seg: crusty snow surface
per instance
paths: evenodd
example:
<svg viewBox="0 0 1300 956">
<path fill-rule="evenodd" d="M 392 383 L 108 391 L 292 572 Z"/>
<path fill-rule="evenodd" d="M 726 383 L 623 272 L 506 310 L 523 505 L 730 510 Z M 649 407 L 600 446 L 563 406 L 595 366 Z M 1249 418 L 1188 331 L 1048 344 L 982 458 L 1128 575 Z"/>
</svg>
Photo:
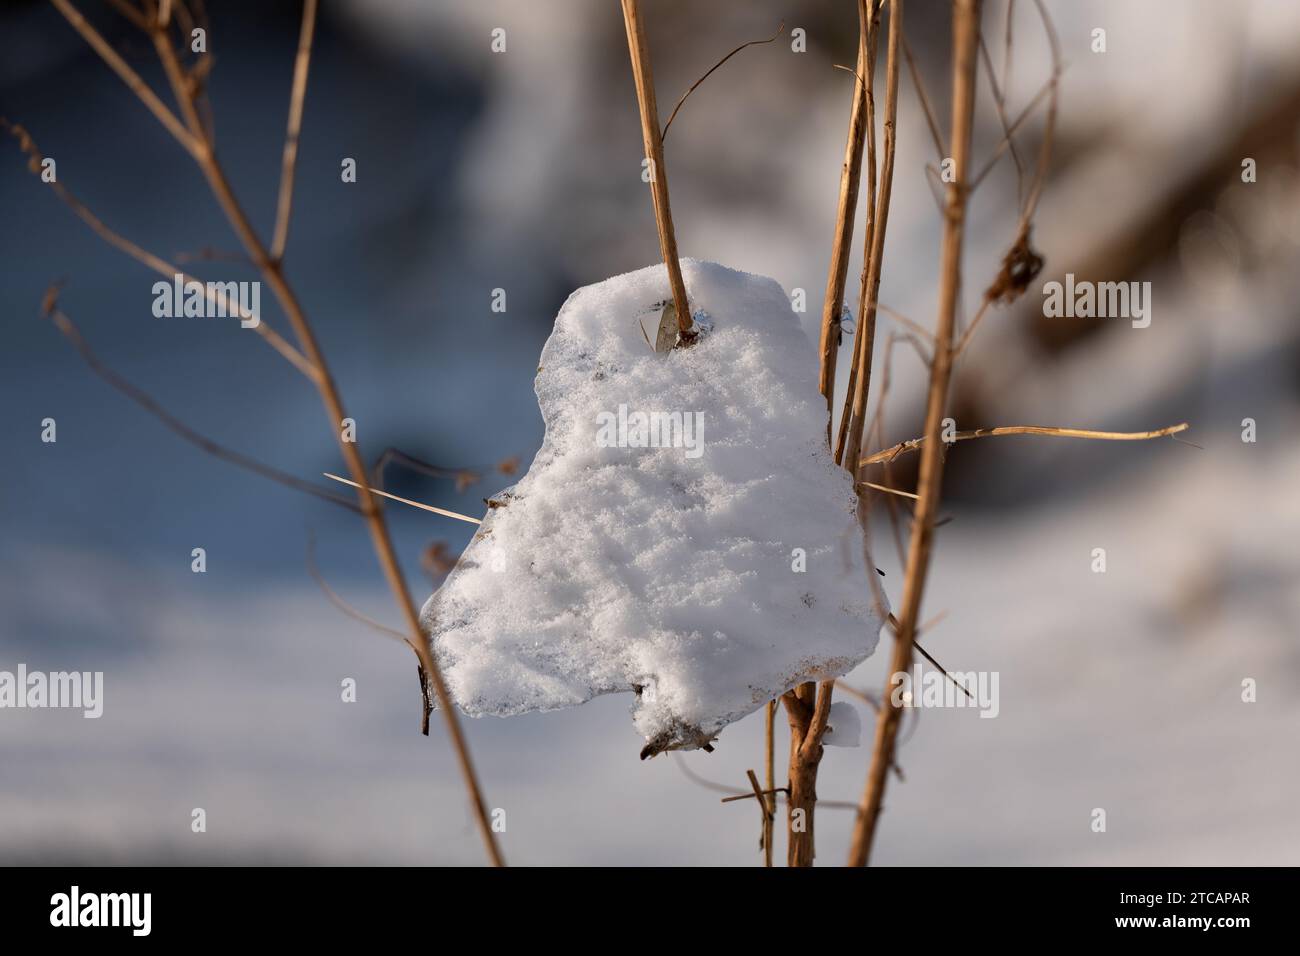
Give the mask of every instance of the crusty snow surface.
<svg viewBox="0 0 1300 956">
<path fill-rule="evenodd" d="M 850 478 L 831 458 L 825 446 L 826 408 L 817 388 L 815 352 L 778 283 L 702 261 L 682 260 L 688 296 L 698 320 L 704 312 L 713 327 L 690 348 L 655 354 L 652 347 L 669 287 L 662 264 L 610 279 L 575 291 L 562 308 L 541 357 L 535 388 L 546 427 L 544 443 L 521 481 L 498 495 L 456 568 L 425 605 L 422 615 L 456 702 L 470 715 L 509 715 L 576 705 L 610 692 L 635 691 L 633 718 L 650 751 L 703 746 L 722 729 L 801 681 L 845 674 L 873 652 L 887 604 L 866 554 Z M 652 435 L 637 417 L 682 415 Z"/>
</svg>

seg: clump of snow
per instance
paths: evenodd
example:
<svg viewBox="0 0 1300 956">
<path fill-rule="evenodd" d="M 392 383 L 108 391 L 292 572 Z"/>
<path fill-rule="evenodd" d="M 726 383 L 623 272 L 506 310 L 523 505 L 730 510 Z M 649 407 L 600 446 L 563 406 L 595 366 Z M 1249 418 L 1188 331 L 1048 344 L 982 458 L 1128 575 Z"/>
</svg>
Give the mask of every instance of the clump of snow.
<svg viewBox="0 0 1300 956">
<path fill-rule="evenodd" d="M 827 730 L 822 741 L 824 745 L 852 748 L 860 747 L 861 739 L 861 719 L 857 708 L 852 704 L 841 701 L 833 701 L 829 712 Z"/>
<path fill-rule="evenodd" d="M 827 412 L 817 386 L 816 354 L 777 282 L 694 260 L 682 260 L 691 307 L 712 325 L 693 346 L 656 354 L 652 345 L 669 291 L 664 267 L 654 266 L 577 290 L 564 304 L 542 353 L 535 387 L 546 428 L 544 442 L 523 479 L 494 498 L 478 534 L 421 614 L 455 700 L 469 715 L 504 715 L 578 705 L 600 694 L 634 690 L 634 724 L 647 740 L 646 753 L 706 746 L 722 728 L 803 681 L 845 674 L 872 653 L 887 609 L 863 544 L 850 478 L 831 458 L 825 443 Z"/>
</svg>

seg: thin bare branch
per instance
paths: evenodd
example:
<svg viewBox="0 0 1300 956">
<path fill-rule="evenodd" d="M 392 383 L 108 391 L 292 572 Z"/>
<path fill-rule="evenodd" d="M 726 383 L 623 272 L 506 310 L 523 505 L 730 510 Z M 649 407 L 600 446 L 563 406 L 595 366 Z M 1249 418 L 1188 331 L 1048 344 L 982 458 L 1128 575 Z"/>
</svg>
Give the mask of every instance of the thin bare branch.
<svg viewBox="0 0 1300 956">
<path fill-rule="evenodd" d="M 970 188 L 972 192 L 979 186 L 991 171 L 1001 156 L 1010 147 L 1010 139 L 1036 110 L 1040 103 L 1051 95 L 1057 84 L 1057 78 L 1054 76 L 1045 83 L 1017 117 L 1007 128 L 997 147 L 980 171 L 972 180 Z"/>
<path fill-rule="evenodd" d="M 175 99 L 189 131 L 204 153 L 210 152 L 211 148 L 206 139 L 206 131 L 198 112 L 193 89 L 189 81 L 188 75 L 174 52 L 170 35 L 166 24 L 160 21 L 148 30 L 160 59 Z"/>
<path fill-rule="evenodd" d="M 1153 439 L 1173 435 L 1188 429 L 1190 424 L 1185 422 L 1150 431 L 1130 432 L 1099 431 L 1062 427 L 1028 426 L 1004 426 L 956 432 L 949 440 L 958 441 L 979 438 L 1015 435 L 1041 435 L 1045 436 L 1117 441 L 1132 441 Z M 924 436 L 902 442 L 862 459 L 862 465 L 892 461 L 901 455 L 923 447 L 926 440 Z"/>
<path fill-rule="evenodd" d="M 773 841 L 774 817 L 772 806 L 769 802 L 772 798 L 761 787 L 754 771 L 750 769 L 746 772 L 761 811 L 761 847 L 764 852 L 765 867 L 771 867 L 773 863 L 772 845 Z"/>
<path fill-rule="evenodd" d="M 812 754 L 813 750 L 821 746 L 821 741 L 828 725 L 834 680 L 823 681 L 819 686 L 812 718 L 807 731 L 801 745 L 801 756 L 807 760 Z"/>
<path fill-rule="evenodd" d="M 168 428 L 179 436 L 207 453 L 280 484 L 359 513 L 360 509 L 352 501 L 325 491 L 309 482 L 270 466 L 242 453 L 227 448 L 200 434 L 168 411 L 156 400 L 113 370 L 93 351 L 71 319 L 53 304 L 51 295 L 47 294 L 47 314 L 57 328 L 71 343 L 94 373 L 115 389 L 157 418 Z"/>
<path fill-rule="evenodd" d="M 995 109 L 1017 173 L 1017 185 L 1018 195 L 1023 195 L 1024 175 L 1024 166 L 1010 130 L 1010 124 L 1006 113 L 1004 93 L 999 86 L 992 60 L 982 35 L 981 35 L 979 49 L 994 101 Z"/>
<path fill-rule="evenodd" d="M 931 440 L 923 447 L 918 488 L 920 497 L 915 508 L 898 630 L 889 675 L 908 671 L 931 551 L 934 523 L 940 500 L 943 463 L 939 438 L 951 373 L 951 350 L 960 278 L 968 188 L 970 142 L 972 129 L 980 6 L 979 0 L 955 0 L 953 7 L 952 140 L 955 180 L 948 185 L 940 268 L 939 306 L 935 337 L 935 355 L 931 367 L 925 433 Z M 895 748 L 901 710 L 892 700 L 879 711 L 870 769 L 855 827 L 849 861 L 851 865 L 864 866 L 868 859 Z"/>
<path fill-rule="evenodd" d="M 767 44 L 775 41 L 784 32 L 784 21 L 781 21 L 776 31 L 769 38 L 749 41 L 740 45 L 727 54 L 690 86 L 677 102 L 662 130 L 660 140 L 665 140 L 669 129 L 678 112 L 687 99 L 709 76 L 723 65 L 732 57 L 750 46 Z"/>
<path fill-rule="evenodd" d="M 283 153 L 281 180 L 277 208 L 277 214 L 271 249 L 271 258 L 277 262 L 282 260 L 287 242 L 292 206 L 296 163 L 317 9 L 317 0 L 305 0 L 290 99 L 290 107 Z"/>
<path fill-rule="evenodd" d="M 69 23 L 100 56 L 184 148 L 198 159 L 203 149 L 201 144 L 163 103 L 143 80 L 116 52 L 68 0 L 51 0 L 52 5 L 62 14 Z"/>
<path fill-rule="evenodd" d="M 160 275 L 170 279 L 180 274 L 183 283 L 197 282 L 203 287 L 205 298 L 210 302 L 221 307 L 229 316 L 246 320 L 253 318 L 245 312 L 237 300 L 224 291 L 219 292 L 214 284 L 203 282 L 172 263 L 146 250 L 109 227 L 70 191 L 62 181 L 54 180 L 47 184 L 61 201 L 66 205 L 103 240 Z M 314 383 L 320 375 L 308 360 L 265 321 L 259 318 L 259 323 L 253 328 L 266 342 Z M 0 118 L 0 129 L 8 130 L 18 141 L 20 148 L 29 158 L 28 169 L 36 175 L 40 174 L 44 157 L 25 128 Z"/>
<path fill-rule="evenodd" d="M 901 40 L 904 53 L 911 77 L 920 102 L 940 161 L 948 157 L 947 150 L 934 113 L 931 102 L 927 93 L 913 54 L 905 36 Z"/>
<path fill-rule="evenodd" d="M 891 199 L 896 146 L 898 83 L 902 55 L 900 51 L 903 19 L 903 0 L 890 0 L 889 34 L 887 47 L 885 112 L 883 121 L 884 147 L 875 216 L 861 282 L 854 365 L 857 369 L 853 391 L 846 395 L 846 413 L 849 419 L 844 443 L 838 458 L 855 476 L 865 425 L 874 349 L 878 297 Z"/>
<path fill-rule="evenodd" d="M 652 69 L 639 0 L 621 0 L 642 128 L 644 152 L 650 163 L 652 197 L 662 256 L 666 267 L 681 342 L 688 345 L 693 339 L 693 321 L 682 276 L 669 200 L 668 182 L 657 110 Z"/>
<path fill-rule="evenodd" d="M 1049 83 L 1049 105 L 1033 181 L 1021 215 L 1019 233 L 1023 234 L 1028 228 L 1033 219 L 1049 169 L 1057 119 L 1059 96 L 1059 80 L 1063 70 L 1059 40 L 1055 28 L 1042 0 L 1034 0 L 1048 38 L 1052 59 L 1052 73 Z"/>
<path fill-rule="evenodd" d="M 306 564 L 309 574 L 317 584 L 329 602 L 346 616 L 367 626 L 381 634 L 394 638 L 400 642 L 406 643 L 407 639 L 405 635 L 394 629 L 380 623 L 352 606 L 327 582 L 319 570 L 315 560 L 315 534 L 309 534 L 306 555 Z"/>
<path fill-rule="evenodd" d="M 992 298 L 985 296 L 974 318 L 963 333 L 954 349 L 954 358 L 960 357 L 965 351 L 993 302 Z"/>
<path fill-rule="evenodd" d="M 765 865 L 769 867 L 773 866 L 773 827 L 769 824 L 775 817 L 776 808 L 775 787 L 775 727 L 776 701 L 772 700 L 765 706 L 765 775 L 766 791 L 769 795 L 767 799 L 767 814 L 769 825 L 765 832 Z"/>
<path fill-rule="evenodd" d="M 827 441 L 830 442 L 831 428 L 830 412 L 833 407 L 837 359 L 842 334 L 841 322 L 844 305 L 844 294 L 860 185 L 862 161 L 868 122 L 869 59 L 868 40 L 871 30 L 871 17 L 866 0 L 858 0 L 859 20 L 859 40 L 854 93 L 844 157 L 841 169 L 835 228 L 822 316 L 819 350 L 820 358 L 819 387 L 827 402 Z"/>
</svg>

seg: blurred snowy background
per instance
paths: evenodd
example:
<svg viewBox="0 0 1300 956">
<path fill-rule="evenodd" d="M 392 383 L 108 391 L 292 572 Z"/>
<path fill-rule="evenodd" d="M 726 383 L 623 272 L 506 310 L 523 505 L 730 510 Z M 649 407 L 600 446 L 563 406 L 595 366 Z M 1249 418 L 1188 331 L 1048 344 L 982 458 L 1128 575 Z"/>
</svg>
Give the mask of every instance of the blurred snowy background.
<svg viewBox="0 0 1300 956">
<path fill-rule="evenodd" d="M 1000 670 L 1001 716 L 981 721 L 974 710 L 926 711 L 899 755 L 907 781 L 890 785 L 875 861 L 896 864 L 1300 863 L 1300 499 L 1300 61 L 1300 6 L 1290 0 L 1050 2 L 1066 62 L 1054 164 L 1034 235 L 1050 280 L 1066 273 L 1154 283 L 1152 326 L 1036 318 L 1039 284 L 1015 308 L 992 312 L 959 369 L 953 411 L 961 427 L 1020 423 L 1142 430 L 1188 419 L 1190 441 L 1116 444 L 1013 437 L 954 447 L 926 613 L 949 612 L 925 643 L 952 670 Z M 202 455 L 101 382 L 38 314 L 45 286 L 66 276 L 63 304 L 104 358 L 203 433 L 306 478 L 339 465 L 312 389 L 236 323 L 154 320 L 150 273 L 99 242 L 28 173 L 11 140 L 0 155 L 0 392 L 6 465 L 0 512 L 0 669 L 105 671 L 106 713 L 0 710 L 0 862 L 274 862 L 479 863 L 483 856 L 440 725 L 422 739 L 411 653 L 337 614 L 307 575 L 303 555 L 312 530 L 323 573 L 349 600 L 384 621 L 396 621 L 359 520 Z M 469 489 L 391 469 L 392 490 L 471 513 L 508 481 L 492 465 L 517 454 L 526 466 L 542 437 L 531 377 L 555 313 L 571 289 L 658 259 L 619 6 L 598 0 L 335 0 L 323 9 L 310 81 L 287 268 L 315 322 L 371 459 L 387 447 L 487 476 Z M 785 25 L 807 31 L 806 54 L 784 39 L 739 54 L 697 91 L 674 123 L 667 150 L 680 249 L 808 291 L 805 327 L 816 335 L 848 110 L 857 21 L 853 2 L 647 3 L 661 111 L 730 48 Z M 760 715 L 726 729 L 714 753 L 641 761 L 626 698 L 608 697 L 567 712 L 466 724 L 491 806 L 507 809 L 506 858 L 515 864 L 756 864 L 758 814 L 688 780 L 681 767 L 737 788 L 762 764 Z M 236 244 L 191 163 L 55 12 L 40 2 L 0 8 L 0 114 L 27 126 L 66 184 L 120 231 L 164 255 Z M 210 3 L 218 148 L 259 228 L 270 233 L 299 9 L 295 3 Z M 923 170 L 934 149 L 906 73 L 882 302 L 928 326 L 933 320 L 939 220 Z M 1006 160 L 976 194 L 966 268 L 968 317 L 1013 234 L 1017 178 Z M 455 555 L 469 538 L 466 526 L 395 506 L 389 513 L 411 586 L 421 600 L 433 588 L 420 554 L 439 540 Z M 911 3 L 906 29 L 938 111 L 946 119 L 948 23 L 942 3 Z M 1017 113 L 1047 78 L 1051 62 L 1032 3 L 1016 2 L 1009 105 Z M 922 368 L 910 350 L 895 351 L 887 441 L 919 433 Z M 818 790 L 826 800 L 858 800 L 869 754 L 863 749 L 829 749 Z M 129 60 L 157 83 L 147 42 L 89 0 L 82 4 Z M 852 814 L 827 808 L 818 815 L 819 863 L 843 861 Z M 987 157 L 1001 136 L 983 76 L 975 155 Z M 896 601 L 902 574 L 881 514 L 875 555 Z M 1005 1 L 985 5 L 990 54 L 1001 64 Z M 848 680 L 878 693 L 887 655 L 877 654 Z M 1042 124 L 1035 118 L 1018 141 L 1034 157 Z M 358 159 L 358 183 L 338 182 L 342 157 Z M 42 418 L 58 420 L 58 444 L 38 441 Z M 207 549 L 208 573 L 190 573 L 191 548 Z M 342 678 L 358 680 L 358 703 L 340 703 Z M 190 833 L 191 808 L 207 810 L 208 833 Z M 1257 159 L 1258 183 L 1241 184 L 1240 161 Z M 1092 808 L 1107 809 L 1108 833 L 1090 832 Z M 1258 681 L 1258 703 L 1240 701 L 1242 679 Z M 1107 549 L 1108 573 L 1091 572 L 1093 548 Z M 508 313 L 490 311 L 495 287 L 508 290 Z M 494 27 L 506 28 L 507 52 L 489 52 Z M 1258 442 L 1240 440 L 1245 417 L 1257 420 Z M 1090 51 L 1096 27 L 1107 30 L 1107 53 Z"/>
</svg>

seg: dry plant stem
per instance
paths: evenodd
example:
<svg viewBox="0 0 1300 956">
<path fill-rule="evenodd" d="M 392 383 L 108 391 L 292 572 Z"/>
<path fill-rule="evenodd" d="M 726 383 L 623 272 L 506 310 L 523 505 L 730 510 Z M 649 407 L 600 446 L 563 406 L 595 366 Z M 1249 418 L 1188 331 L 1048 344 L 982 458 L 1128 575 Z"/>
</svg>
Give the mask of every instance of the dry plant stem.
<svg viewBox="0 0 1300 956">
<path fill-rule="evenodd" d="M 125 62 L 102 37 L 67 0 L 51 0 L 52 4 L 126 84 L 131 90 L 191 155 L 197 155 L 198 143 L 190 133 L 156 96 L 148 86 Z"/>
<path fill-rule="evenodd" d="M 762 835 L 761 840 L 764 853 L 764 866 L 770 868 L 773 864 L 772 846 L 774 827 L 775 794 L 765 792 L 761 787 L 753 770 L 747 770 L 747 775 L 759 806 L 762 817 Z"/>
<path fill-rule="evenodd" d="M 692 322 L 679 260 L 669 200 L 668 186 L 649 51 L 645 36 L 639 0 L 622 0 L 622 7 L 638 101 L 645 155 L 650 162 L 651 186 L 661 250 L 667 271 L 679 329 L 683 340 L 690 340 Z"/>
<path fill-rule="evenodd" d="M 976 189 L 993 169 L 1002 155 L 1009 147 L 1010 139 L 1033 113 L 1039 104 L 1052 93 L 1057 82 L 1057 76 L 1048 80 L 1029 103 L 1006 129 L 1003 137 L 983 168 L 972 180 L 970 186 L 970 191 Z"/>
<path fill-rule="evenodd" d="M 922 447 L 919 486 L 907 563 L 897 637 L 888 676 L 909 670 L 932 545 L 935 519 L 940 499 L 943 462 L 940 429 L 948 394 L 952 357 L 952 341 L 960 283 L 979 28 L 980 0 L 955 0 L 953 18 L 953 50 L 951 142 L 953 152 L 955 181 L 948 185 L 941 255 L 939 305 L 927 403 L 925 435 L 930 440 Z M 877 720 L 871 763 L 849 854 L 849 865 L 864 866 L 868 862 L 903 710 L 895 704 L 887 688 Z"/>
<path fill-rule="evenodd" d="M 874 81 L 877 59 L 880 8 L 876 7 L 868 23 L 865 88 L 867 119 L 866 167 L 867 191 L 863 243 L 863 277 L 867 273 L 876 224 L 877 206 L 877 148 L 875 110 Z M 862 306 L 859 302 L 859 325 L 854 341 L 846 385 L 844 402 L 833 451 L 836 462 L 842 465 L 851 417 L 852 399 L 856 389 L 860 371 L 862 336 L 861 324 Z"/>
<path fill-rule="evenodd" d="M 1147 440 L 1174 435 L 1188 429 L 1189 424 L 1185 422 L 1155 430 L 1136 432 L 1111 432 L 1059 427 L 1031 426 L 1005 426 L 970 430 L 953 433 L 952 441 L 968 440 L 978 438 L 1017 435 L 1038 435 L 1084 439 L 1123 441 Z M 902 442 L 862 459 L 860 464 L 865 465 L 892 461 L 901 455 L 922 448 L 925 442 L 924 436 Z"/>
<path fill-rule="evenodd" d="M 405 585 L 380 505 L 365 485 L 368 476 L 356 443 L 344 440 L 340 424 L 347 415 L 316 337 L 294 292 L 256 234 L 238 201 L 200 123 L 194 131 L 185 130 L 102 38 L 66 0 L 50 0 L 65 17 L 185 147 L 195 159 L 240 240 L 289 319 L 307 361 L 317 372 L 316 384 L 332 430 L 354 481 L 358 484 L 357 495 L 380 566 L 403 615 L 408 635 L 406 639 L 432 684 L 475 812 L 480 832 L 491 862 L 498 867 L 504 863 L 489 822 L 485 803 L 452 700 L 432 652 L 429 636 L 420 628 L 418 612 Z M 156 44 L 177 99 L 190 104 L 183 112 L 196 116 L 189 90 L 177 79 L 183 74 L 169 43 Z"/>
<path fill-rule="evenodd" d="M 823 317 L 821 351 L 821 385 L 830 409 L 833 398 L 840 323 L 853 217 L 855 213 L 864 139 L 867 153 L 867 216 L 865 230 L 865 247 L 872 248 L 877 205 L 873 83 L 875 64 L 877 10 L 873 2 L 859 2 L 859 51 L 855 90 L 857 95 L 850 121 L 850 131 L 846 151 L 846 168 L 842 171 L 840 201 Z M 788 832 L 788 866 L 812 866 L 815 858 L 815 835 L 816 783 L 834 685 L 830 680 L 818 685 L 808 681 L 783 697 L 791 730 L 789 767 Z M 848 389 L 851 394 L 859 371 L 860 348 L 850 367 Z M 842 452 L 844 423 L 842 419 L 837 454 Z M 831 438 L 828 413 L 827 440 Z"/>
<path fill-rule="evenodd" d="M 386 626 L 353 607 L 328 583 L 317 567 L 315 560 L 315 542 L 314 535 L 309 535 L 306 556 L 308 573 L 317 584 L 327 599 L 344 615 L 369 627 L 378 632 L 404 643 L 406 642 L 406 636 L 400 632 Z"/>
<path fill-rule="evenodd" d="M 791 867 L 808 867 L 813 865 L 815 850 L 815 818 L 817 773 L 823 750 L 820 740 L 809 750 L 804 750 L 804 743 L 808 739 L 816 707 L 817 685 L 809 681 L 784 695 L 783 699 L 790 728 L 790 749 L 787 809 L 787 828 L 788 838 L 787 865 Z"/>
<path fill-rule="evenodd" d="M 749 41 L 737 47 L 727 54 L 690 86 L 675 105 L 668 119 L 664 124 L 661 133 L 661 142 L 665 139 L 673 121 L 685 102 L 696 89 L 713 73 L 726 63 L 729 59 L 751 46 L 768 44 L 774 42 L 784 30 L 784 21 L 782 21 L 772 36 L 765 39 Z"/>
<path fill-rule="evenodd" d="M 94 372 L 108 384 L 157 418 L 169 429 L 183 439 L 209 454 L 282 485 L 322 499 L 359 513 L 359 508 L 353 501 L 329 493 L 291 474 L 276 469 L 240 452 L 225 447 L 200 434 L 166 410 L 163 405 L 105 364 L 91 348 L 71 319 L 51 303 L 47 313 L 58 330 L 65 336 Z M 51 299 L 53 293 L 47 293 L 47 299 Z"/>
<path fill-rule="evenodd" d="M 56 180 L 47 184 L 63 202 L 104 241 L 168 279 L 180 274 L 184 283 L 199 282 L 208 301 L 225 309 L 228 315 L 247 319 L 237 301 L 226 294 L 219 294 L 214 287 L 203 282 L 166 260 L 144 249 L 115 231 L 101 220 L 60 182 Z M 254 329 L 262 338 L 309 379 L 315 382 L 317 375 L 316 370 L 303 355 L 262 320 Z M 43 156 L 25 128 L 16 124 L 10 124 L 0 117 L 0 129 L 6 129 L 19 141 L 20 147 L 29 158 L 29 168 L 35 174 L 39 174 Z"/>
<path fill-rule="evenodd" d="M 926 91 L 911 49 L 904 36 L 902 40 L 902 46 L 912 79 L 935 146 L 938 158 L 942 161 L 947 155 L 947 151 L 942 139 L 931 103 Z"/>
<path fill-rule="evenodd" d="M 773 866 L 773 831 L 772 822 L 775 818 L 776 807 L 775 784 L 775 718 L 777 705 L 775 700 L 769 701 L 765 709 L 765 782 L 767 794 L 768 826 L 765 839 L 765 866 L 769 867 Z"/>
<path fill-rule="evenodd" d="M 317 10 L 317 0 L 305 0 L 291 92 L 289 113 L 282 162 L 282 170 L 275 227 L 271 249 L 271 258 L 277 262 L 283 259 L 291 216 L 297 154 Z"/>
<path fill-rule="evenodd" d="M 876 328 L 876 307 L 893 176 L 902 11 L 902 0 L 890 0 L 890 18 L 886 70 L 886 97 L 884 125 L 884 154 L 880 171 L 880 190 L 877 196 L 873 84 L 878 36 L 875 16 L 866 17 L 861 42 L 868 69 L 864 91 L 868 128 L 868 182 L 867 215 L 864 237 L 864 263 L 860 288 L 858 325 L 835 455 L 837 463 L 848 463 L 848 470 L 856 478 L 856 459 L 861 447 Z M 815 801 L 815 784 L 835 682 L 829 679 L 818 686 L 815 706 L 805 740 L 797 749 L 792 745 L 791 770 L 791 798 L 794 803 L 795 779 L 805 780 L 811 798 L 808 811 L 807 846 L 803 858 L 809 866 L 814 856 L 812 817 Z"/>
<path fill-rule="evenodd" d="M 822 317 L 820 341 L 820 390 L 826 399 L 828 411 L 827 436 L 829 443 L 831 425 L 829 413 L 833 406 L 836 366 L 841 335 L 840 325 L 859 190 L 866 128 L 867 92 L 863 77 L 867 74 L 867 38 L 870 14 L 867 10 L 867 0 L 859 0 L 859 43 L 848 137 L 842 166 L 834 236 Z"/>
<path fill-rule="evenodd" d="M 1010 132 L 1010 126 L 1005 107 L 1005 92 L 999 87 L 993 64 L 985 42 L 981 36 L 979 49 L 991 90 L 997 115 L 1007 141 L 1007 146 L 1017 173 L 1017 189 L 1022 192 L 1023 188 L 1024 164 Z"/>
<path fill-rule="evenodd" d="M 878 297 L 891 196 L 896 142 L 898 83 L 901 58 L 900 45 L 903 17 L 903 0 L 891 0 L 886 70 L 886 96 L 884 122 L 884 148 L 875 218 L 862 279 L 858 328 L 858 353 L 853 360 L 858 372 L 851 398 L 852 402 L 846 442 L 841 460 L 856 477 L 856 464 L 861 450 L 874 349 Z"/>
</svg>

